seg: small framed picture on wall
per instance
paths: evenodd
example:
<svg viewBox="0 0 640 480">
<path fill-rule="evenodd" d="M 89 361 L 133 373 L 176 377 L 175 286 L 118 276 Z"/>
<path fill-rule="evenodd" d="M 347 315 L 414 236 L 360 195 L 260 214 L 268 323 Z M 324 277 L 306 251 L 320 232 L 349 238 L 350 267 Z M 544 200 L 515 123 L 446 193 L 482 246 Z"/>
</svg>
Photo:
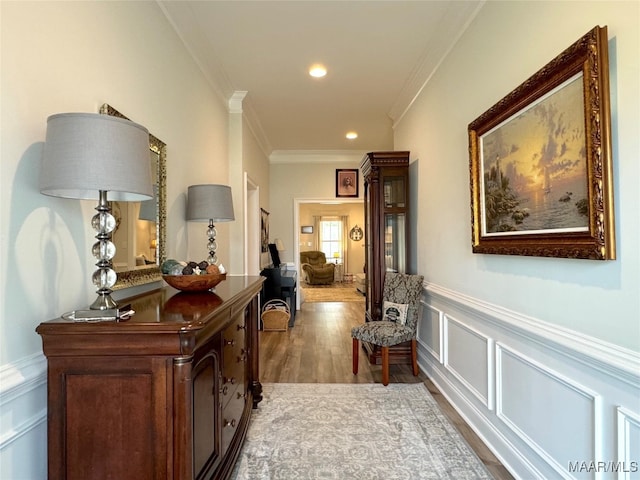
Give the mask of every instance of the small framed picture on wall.
<svg viewBox="0 0 640 480">
<path fill-rule="evenodd" d="M 336 197 L 341 198 L 357 198 L 359 195 L 358 169 L 336 169 Z"/>
</svg>

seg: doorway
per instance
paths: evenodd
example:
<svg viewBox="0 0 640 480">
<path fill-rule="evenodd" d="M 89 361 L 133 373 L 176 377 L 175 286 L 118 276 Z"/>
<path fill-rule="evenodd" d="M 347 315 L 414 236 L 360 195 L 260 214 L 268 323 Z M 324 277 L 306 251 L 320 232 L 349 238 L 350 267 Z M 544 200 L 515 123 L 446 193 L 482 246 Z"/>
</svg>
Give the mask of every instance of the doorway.
<svg viewBox="0 0 640 480">
<path fill-rule="evenodd" d="M 357 226 L 364 229 L 364 208 L 362 199 L 303 199 L 295 198 L 294 203 L 294 261 L 300 282 L 303 278 L 300 266 L 300 251 L 320 249 L 317 243 L 317 233 L 314 226 L 314 233 L 303 233 L 302 227 L 308 227 L 313 225 L 312 216 L 332 216 L 337 217 L 345 215 L 349 217 L 347 229 L 351 229 Z M 349 250 L 348 265 L 344 265 L 343 274 L 353 274 L 362 271 L 364 264 L 364 239 L 358 240 L 347 240 L 345 247 Z M 300 296 L 298 296 L 296 308 L 300 308 Z"/>
</svg>

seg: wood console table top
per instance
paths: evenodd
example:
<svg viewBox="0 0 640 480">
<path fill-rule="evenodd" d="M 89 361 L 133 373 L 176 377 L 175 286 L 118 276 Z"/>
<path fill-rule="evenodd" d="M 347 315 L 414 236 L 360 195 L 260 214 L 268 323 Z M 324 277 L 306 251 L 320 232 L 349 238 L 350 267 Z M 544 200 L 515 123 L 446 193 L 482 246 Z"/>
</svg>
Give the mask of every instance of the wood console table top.
<svg viewBox="0 0 640 480">
<path fill-rule="evenodd" d="M 209 292 L 182 292 L 169 286 L 118 301 L 121 306 L 130 303 L 135 313 L 130 319 L 121 321 L 88 322 L 68 320 L 61 317 L 41 323 L 36 330 L 43 338 L 43 349 L 46 356 L 78 354 L 95 355 L 131 354 L 131 344 L 138 345 L 136 352 L 140 355 L 190 355 L 197 346 L 199 337 L 205 338 L 219 323 L 227 320 L 245 306 L 248 300 L 260 292 L 264 278 L 259 276 L 228 277 Z M 46 341 L 51 336 L 57 337 L 55 342 Z M 96 343 L 95 334 L 101 339 Z M 93 339 L 87 343 L 88 335 Z"/>
</svg>

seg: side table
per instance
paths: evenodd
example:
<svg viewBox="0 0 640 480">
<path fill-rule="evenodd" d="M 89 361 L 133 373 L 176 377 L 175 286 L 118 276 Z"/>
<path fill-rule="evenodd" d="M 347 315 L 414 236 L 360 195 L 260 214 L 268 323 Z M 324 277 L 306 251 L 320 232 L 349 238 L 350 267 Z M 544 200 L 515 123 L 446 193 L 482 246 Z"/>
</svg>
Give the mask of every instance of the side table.
<svg viewBox="0 0 640 480">
<path fill-rule="evenodd" d="M 337 264 L 335 265 L 334 276 L 334 282 L 342 282 L 343 280 L 343 264 Z"/>
</svg>

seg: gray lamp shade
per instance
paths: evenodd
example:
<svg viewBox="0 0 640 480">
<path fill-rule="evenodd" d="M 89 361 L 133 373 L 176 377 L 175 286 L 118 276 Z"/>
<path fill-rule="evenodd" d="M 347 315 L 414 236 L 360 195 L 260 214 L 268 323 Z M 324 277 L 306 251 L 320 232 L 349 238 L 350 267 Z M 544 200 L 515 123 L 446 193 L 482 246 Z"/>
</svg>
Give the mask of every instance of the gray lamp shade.
<svg viewBox="0 0 640 480">
<path fill-rule="evenodd" d="M 137 217 L 141 220 L 156 222 L 158 209 L 157 202 L 157 193 L 158 189 L 157 185 L 153 185 L 153 195 L 152 199 L 141 202 L 140 205 L 139 216 Z"/>
<path fill-rule="evenodd" d="M 231 188 L 225 185 L 206 184 L 194 185 L 188 187 L 187 210 L 186 219 L 189 221 L 206 221 L 213 220 L 213 222 L 233 221 L 235 219 L 234 215 Z"/>
<path fill-rule="evenodd" d="M 82 199 L 97 199 L 99 191 L 108 191 L 110 201 L 142 201 L 153 197 L 151 167 L 149 157 L 149 133 L 145 127 L 127 120 L 106 115 L 87 113 L 64 113 L 50 116 L 47 121 L 47 129 L 40 180 L 40 190 L 42 194 L 60 197 Z"/>
</svg>

